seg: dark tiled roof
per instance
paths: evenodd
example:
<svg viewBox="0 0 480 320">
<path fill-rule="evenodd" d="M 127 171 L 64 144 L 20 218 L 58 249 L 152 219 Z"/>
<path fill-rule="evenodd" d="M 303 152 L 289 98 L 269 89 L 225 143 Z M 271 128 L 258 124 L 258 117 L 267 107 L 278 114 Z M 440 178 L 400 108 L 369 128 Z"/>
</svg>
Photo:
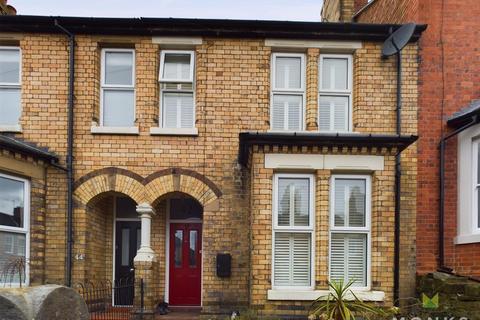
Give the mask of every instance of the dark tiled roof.
<svg viewBox="0 0 480 320">
<path fill-rule="evenodd" d="M 468 106 L 464 108 L 457 112 L 456 112 L 447 119 L 447 124 L 450 126 L 457 127 L 467 123 L 471 121 L 472 117 L 476 115 L 480 116 L 480 100 L 473 100 Z"/>
<path fill-rule="evenodd" d="M 32 142 L 29 142 L 23 139 L 6 134 L 0 134 L 0 148 L 4 148 L 16 152 L 52 162 L 58 162 L 59 158 L 56 154 L 48 150 L 48 148 L 38 146 L 38 145 Z"/>
</svg>

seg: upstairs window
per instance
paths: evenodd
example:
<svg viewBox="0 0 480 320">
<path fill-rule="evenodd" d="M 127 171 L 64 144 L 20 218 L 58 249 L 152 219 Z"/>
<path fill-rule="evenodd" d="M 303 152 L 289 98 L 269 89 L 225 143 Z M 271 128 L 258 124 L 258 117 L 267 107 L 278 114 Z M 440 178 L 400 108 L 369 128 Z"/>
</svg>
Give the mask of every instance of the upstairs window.
<svg viewBox="0 0 480 320">
<path fill-rule="evenodd" d="M 319 106 L 318 123 L 319 131 L 331 131 L 340 132 L 351 131 L 351 111 L 352 89 L 352 57 L 349 55 L 320 55 L 319 72 Z"/>
<path fill-rule="evenodd" d="M 272 79 L 271 108 L 271 129 L 277 131 L 300 131 L 304 129 L 304 111 L 305 89 L 305 56 L 301 54 L 275 53 L 272 57 Z"/>
<path fill-rule="evenodd" d="M 369 279 L 368 268 L 370 257 L 369 249 L 370 235 L 370 177 L 353 175 L 352 176 L 340 175 L 333 175 L 332 180 L 330 231 L 330 281 L 345 282 L 353 281 L 353 287 L 360 288 L 368 288 Z"/>
<path fill-rule="evenodd" d="M 194 51 L 173 51 L 167 50 L 161 52 L 160 73 L 159 79 L 160 83 L 160 103 L 161 125 L 164 128 L 194 128 L 195 124 L 194 82 Z"/>
<path fill-rule="evenodd" d="M 277 174 L 274 179 L 273 230 L 273 288 L 280 288 L 297 287 L 309 288 L 313 288 L 313 265 L 312 261 L 313 253 L 314 229 L 314 214 L 313 205 L 314 201 L 313 180 L 313 176 L 305 174 Z"/>
<path fill-rule="evenodd" d="M 102 49 L 101 88 L 101 116 L 100 125 L 108 127 L 133 127 L 135 122 L 135 51 L 132 49 Z"/>
<path fill-rule="evenodd" d="M 19 124 L 21 113 L 21 69 L 20 64 L 21 55 L 19 47 L 0 47 L 0 125 L 7 126 L 15 126 Z"/>
</svg>

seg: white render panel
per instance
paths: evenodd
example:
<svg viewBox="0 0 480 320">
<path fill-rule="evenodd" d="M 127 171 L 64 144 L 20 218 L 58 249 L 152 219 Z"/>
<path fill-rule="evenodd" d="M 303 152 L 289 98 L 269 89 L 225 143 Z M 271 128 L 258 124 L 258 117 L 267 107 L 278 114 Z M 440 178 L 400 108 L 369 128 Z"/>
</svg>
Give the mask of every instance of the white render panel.
<svg viewBox="0 0 480 320">
<path fill-rule="evenodd" d="M 367 170 L 371 171 L 384 170 L 384 156 L 356 155 L 325 155 L 324 169 L 337 170 Z"/>
<path fill-rule="evenodd" d="M 324 155 L 298 154 L 265 154 L 265 168 L 282 169 L 280 168 L 293 169 L 323 169 L 324 165 Z"/>
</svg>

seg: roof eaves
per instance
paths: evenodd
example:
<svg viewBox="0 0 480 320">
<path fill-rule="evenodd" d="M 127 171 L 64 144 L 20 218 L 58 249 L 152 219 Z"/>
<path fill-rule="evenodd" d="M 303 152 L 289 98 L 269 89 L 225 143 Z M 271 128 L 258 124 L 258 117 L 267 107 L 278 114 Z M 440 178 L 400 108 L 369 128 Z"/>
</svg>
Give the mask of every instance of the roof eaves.
<svg viewBox="0 0 480 320">
<path fill-rule="evenodd" d="M 36 158 L 48 161 L 49 162 L 58 163 L 59 159 L 55 153 L 48 151 L 48 149 L 40 147 L 33 143 L 24 140 L 19 138 L 4 134 L 0 134 L 0 147 L 11 151 L 16 152 Z"/>
</svg>

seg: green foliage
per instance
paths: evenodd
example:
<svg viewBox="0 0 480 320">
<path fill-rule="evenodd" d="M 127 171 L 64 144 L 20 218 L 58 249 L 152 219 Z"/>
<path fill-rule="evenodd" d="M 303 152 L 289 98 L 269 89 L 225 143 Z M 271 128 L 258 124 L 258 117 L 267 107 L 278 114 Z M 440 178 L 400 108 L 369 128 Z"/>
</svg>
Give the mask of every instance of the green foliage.
<svg viewBox="0 0 480 320">
<path fill-rule="evenodd" d="M 358 298 L 350 288 L 353 284 L 353 281 L 349 281 L 346 285 L 342 282 L 329 282 L 330 291 L 328 295 L 320 297 L 312 304 L 312 306 L 309 318 L 311 319 L 332 320 L 342 320 L 369 319 L 385 318 L 398 312 L 397 308 L 393 308 L 389 310 L 370 304 L 365 303 Z"/>
</svg>

